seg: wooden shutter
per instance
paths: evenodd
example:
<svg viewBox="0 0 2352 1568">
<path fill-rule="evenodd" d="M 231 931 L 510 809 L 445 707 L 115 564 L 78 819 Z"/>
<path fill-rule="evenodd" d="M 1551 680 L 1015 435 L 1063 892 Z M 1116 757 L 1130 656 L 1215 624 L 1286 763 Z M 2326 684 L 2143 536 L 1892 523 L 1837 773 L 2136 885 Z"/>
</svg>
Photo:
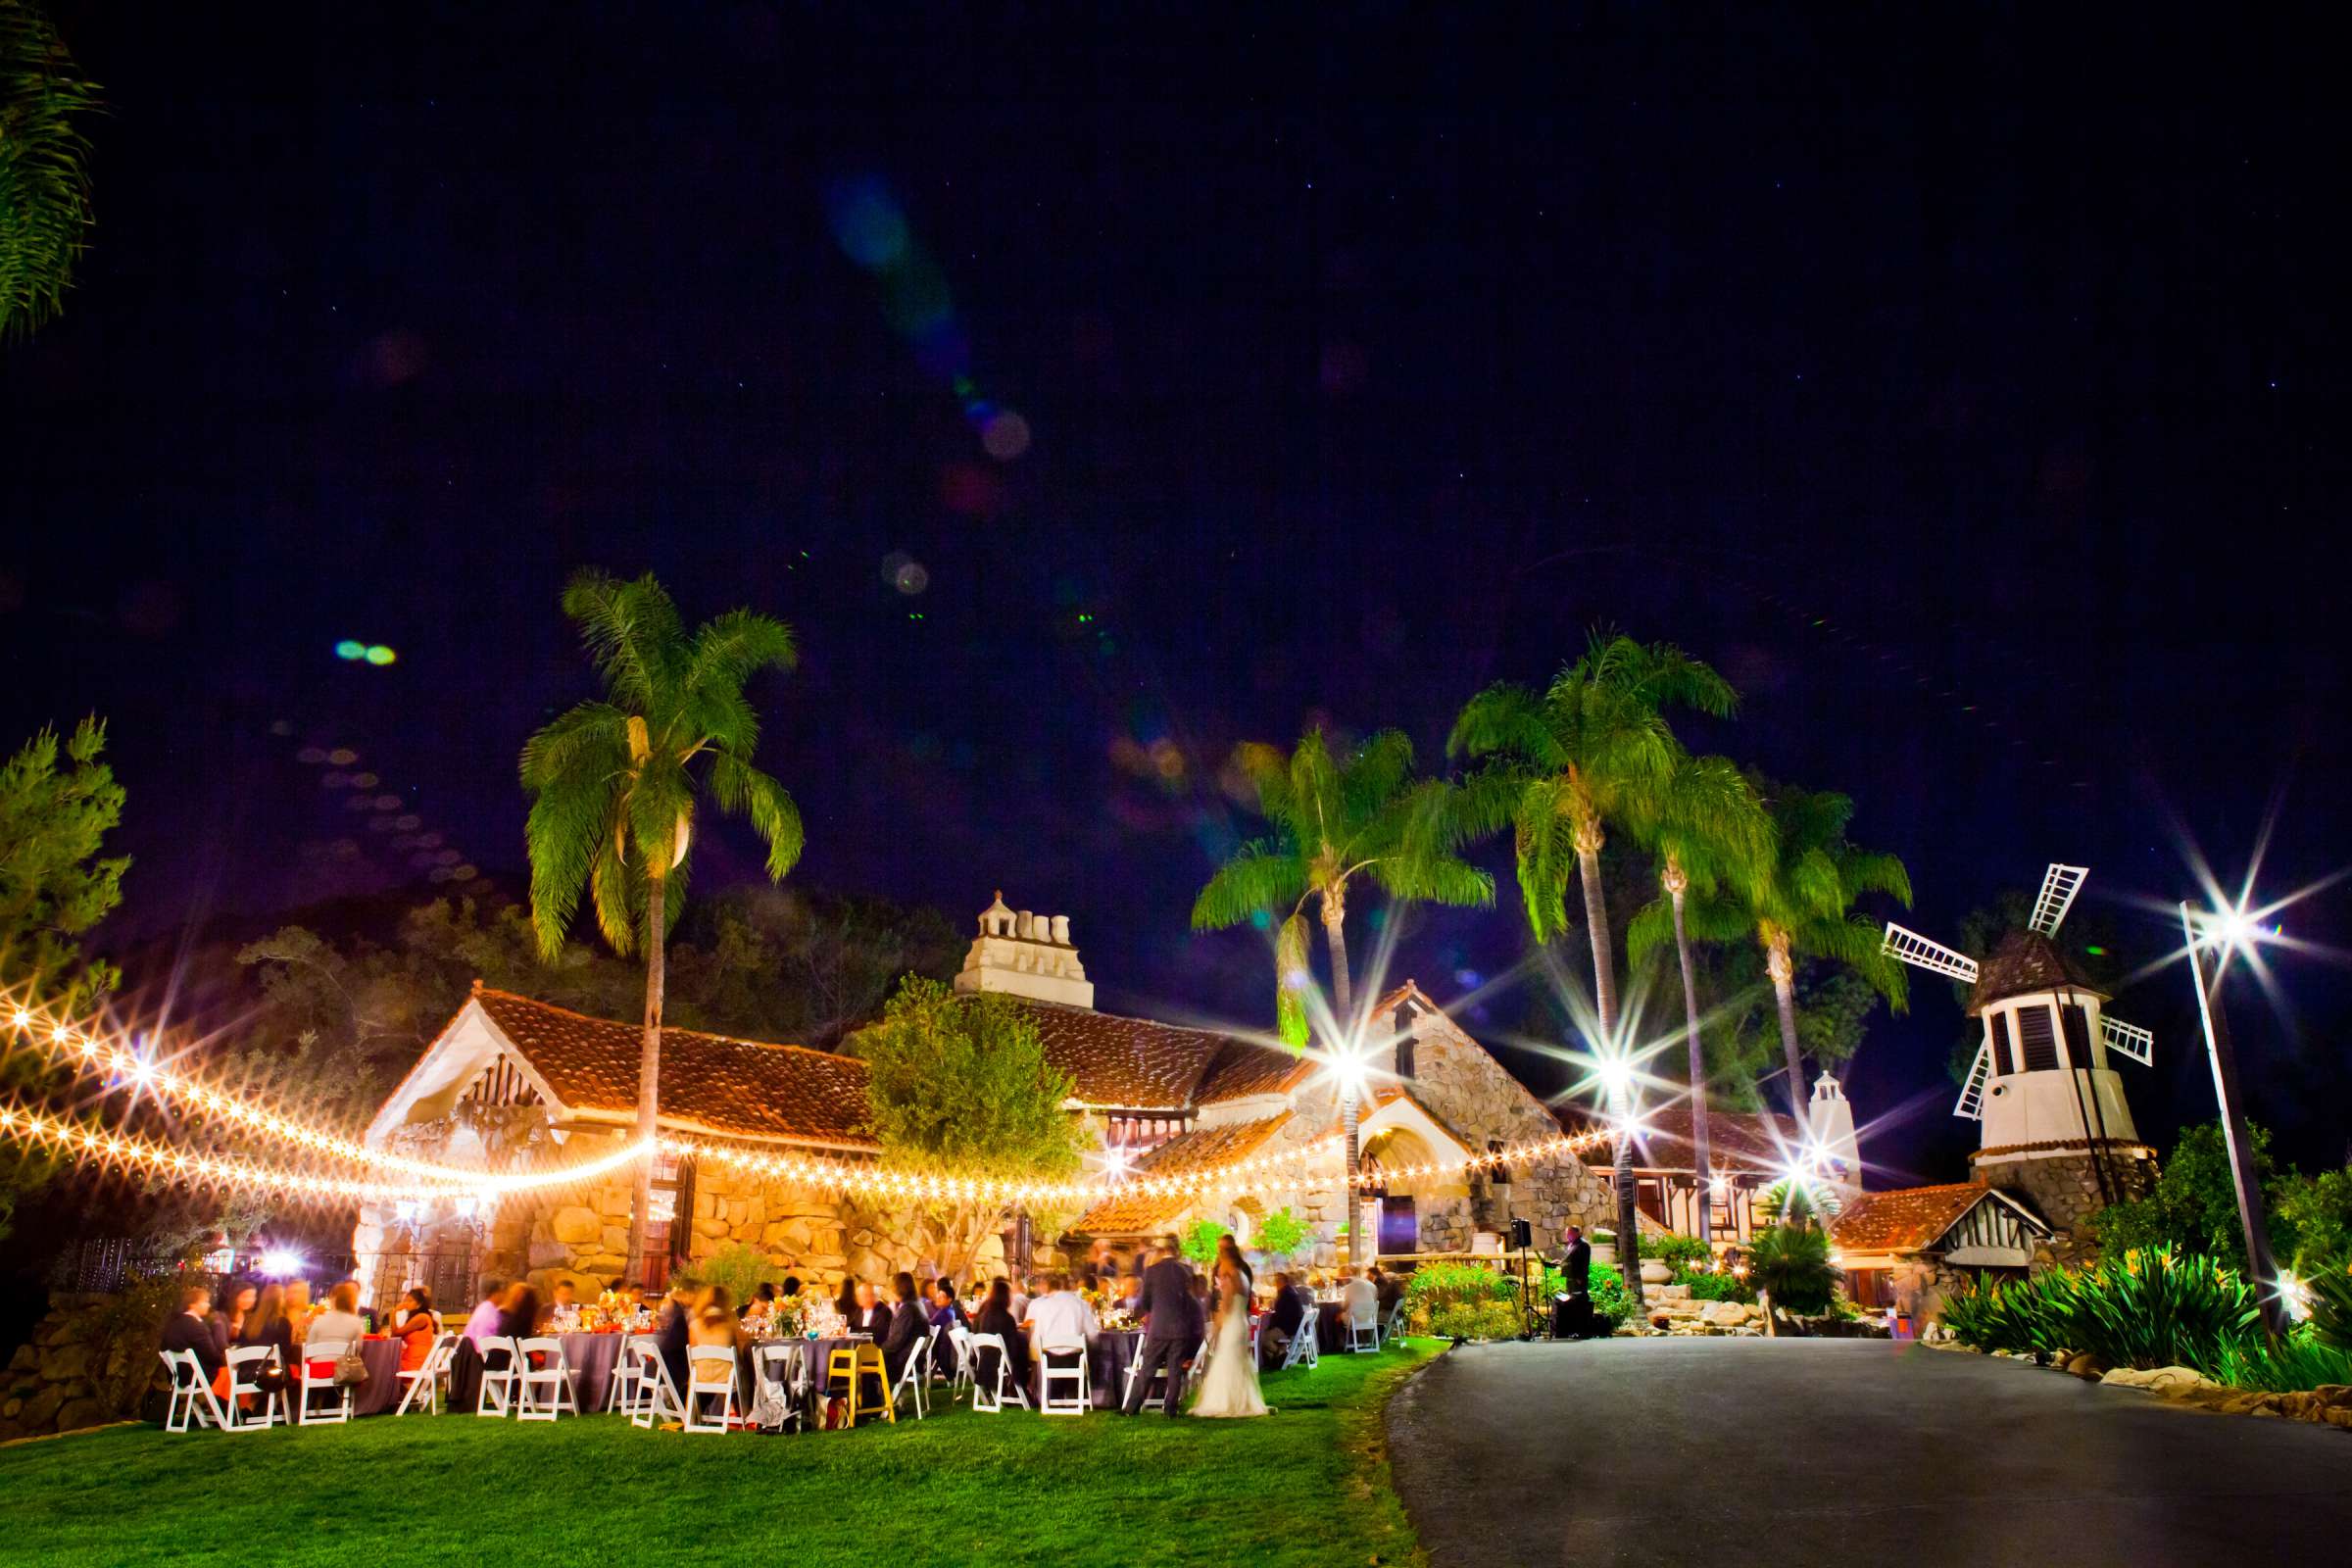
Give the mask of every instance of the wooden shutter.
<svg viewBox="0 0 2352 1568">
<path fill-rule="evenodd" d="M 2026 1071 L 2057 1070 L 2059 1063 L 2055 1029 L 2048 1005 L 2036 1004 L 2018 1008 L 2016 1013 Z"/>
</svg>

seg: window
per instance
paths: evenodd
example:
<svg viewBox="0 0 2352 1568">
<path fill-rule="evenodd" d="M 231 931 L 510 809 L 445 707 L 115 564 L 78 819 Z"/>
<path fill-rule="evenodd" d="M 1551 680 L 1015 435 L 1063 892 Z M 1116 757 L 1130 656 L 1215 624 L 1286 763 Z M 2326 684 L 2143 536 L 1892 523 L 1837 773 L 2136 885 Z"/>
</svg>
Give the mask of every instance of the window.
<svg viewBox="0 0 2352 1568">
<path fill-rule="evenodd" d="M 1106 1147 L 1124 1149 L 1131 1160 L 1136 1159 L 1188 1130 L 1186 1121 L 1180 1116 L 1135 1112 L 1114 1112 L 1104 1115 L 1104 1139 Z"/>
<path fill-rule="evenodd" d="M 2055 1032 L 2050 1007 L 2036 1004 L 2016 1008 L 2016 1016 L 2026 1071 L 2056 1071 L 2060 1065 Z"/>
<path fill-rule="evenodd" d="M 1992 1015 L 1992 1035 L 1995 1051 L 1995 1071 L 2004 1076 L 2018 1072 L 2010 1016 L 2005 1010 Z"/>
<path fill-rule="evenodd" d="M 1401 1080 L 1412 1080 L 1415 1076 L 1415 1056 L 1416 1039 L 1408 1034 L 1397 1042 L 1396 1050 L 1396 1075 Z"/>
<path fill-rule="evenodd" d="M 2062 1004 L 2060 1014 L 2069 1065 L 2076 1068 L 2090 1068 L 2096 1060 L 2091 1053 L 2086 1010 L 2081 1004 Z"/>
</svg>

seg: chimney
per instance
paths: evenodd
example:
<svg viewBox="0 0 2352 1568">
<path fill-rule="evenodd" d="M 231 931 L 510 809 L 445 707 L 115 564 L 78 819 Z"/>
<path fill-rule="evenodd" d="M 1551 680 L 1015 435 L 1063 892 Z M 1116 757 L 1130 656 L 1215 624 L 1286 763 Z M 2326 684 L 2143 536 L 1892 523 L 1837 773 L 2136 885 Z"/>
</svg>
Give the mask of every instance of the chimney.
<svg viewBox="0 0 2352 1568">
<path fill-rule="evenodd" d="M 978 916 L 978 933 L 953 985 L 958 993 L 998 993 L 1091 1009 L 1095 994 L 1071 942 L 1068 915 L 1040 915 L 1028 910 L 1015 911 L 1004 905 L 1000 890 L 991 906 Z"/>
</svg>

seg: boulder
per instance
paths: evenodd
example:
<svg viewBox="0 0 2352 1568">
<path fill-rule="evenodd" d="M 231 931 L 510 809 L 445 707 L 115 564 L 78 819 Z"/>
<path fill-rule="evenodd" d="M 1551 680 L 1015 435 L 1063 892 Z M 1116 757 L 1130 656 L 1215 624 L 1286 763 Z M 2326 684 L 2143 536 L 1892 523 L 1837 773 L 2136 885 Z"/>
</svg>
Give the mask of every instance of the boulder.
<svg viewBox="0 0 2352 1568">
<path fill-rule="evenodd" d="M 82 1380 L 88 1373 L 89 1349 L 85 1345 L 62 1345 L 45 1351 L 40 1358 L 39 1376 L 52 1383 L 62 1383 Z"/>
<path fill-rule="evenodd" d="M 2063 1370 L 2078 1377 L 2094 1382 L 2100 1381 L 2107 1367 L 2096 1355 L 2086 1351 L 2075 1353 L 2064 1361 Z"/>
<path fill-rule="evenodd" d="M 113 1412 L 100 1400 L 94 1397 L 80 1397 L 66 1401 L 58 1410 L 55 1419 L 55 1430 L 62 1432 L 77 1430 L 107 1423 L 115 1419 Z"/>
<path fill-rule="evenodd" d="M 578 1205 L 569 1205 L 556 1209 L 549 1219 L 550 1230 L 555 1239 L 569 1246 L 593 1245 L 601 1242 L 604 1228 L 602 1218 L 595 1209 Z"/>
<path fill-rule="evenodd" d="M 1755 1308 L 1745 1303 L 1727 1300 L 1717 1300 L 1701 1303 L 1700 1314 L 1702 1320 L 1711 1325 L 1729 1327 L 1743 1324 L 1755 1315 Z"/>
<path fill-rule="evenodd" d="M 8 1363 L 6 1370 L 13 1373 L 33 1371 L 36 1367 L 39 1359 L 38 1349 L 31 1344 L 27 1343 L 19 1347 Z"/>
<path fill-rule="evenodd" d="M 15 1419 L 22 1428 L 31 1432 L 46 1432 L 54 1429 L 54 1420 L 66 1397 L 67 1389 L 57 1384 L 42 1389 L 25 1399 Z"/>
<path fill-rule="evenodd" d="M 2194 1369 L 2180 1364 L 2150 1369 L 2115 1368 L 2104 1372 L 2099 1379 L 2102 1384 L 2141 1389 L 2167 1396 L 2180 1396 L 2201 1387 L 2220 1388 Z"/>
</svg>

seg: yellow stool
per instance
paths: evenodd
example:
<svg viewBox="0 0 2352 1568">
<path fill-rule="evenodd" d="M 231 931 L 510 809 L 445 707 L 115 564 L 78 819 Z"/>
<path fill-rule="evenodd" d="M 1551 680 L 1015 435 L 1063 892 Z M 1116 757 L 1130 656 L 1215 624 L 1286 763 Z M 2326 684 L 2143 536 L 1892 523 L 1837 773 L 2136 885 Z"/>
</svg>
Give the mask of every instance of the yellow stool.
<svg viewBox="0 0 2352 1568">
<path fill-rule="evenodd" d="M 872 1413 L 872 1405 L 861 1399 L 863 1375 L 874 1375 L 882 1392 L 880 1407 L 887 1420 L 895 1425 L 895 1403 L 891 1398 L 886 1366 L 878 1348 L 869 1342 L 834 1348 L 829 1353 L 824 1387 L 828 1397 L 835 1378 L 842 1378 L 847 1385 L 846 1426 L 854 1428 L 861 1413 Z"/>
</svg>

